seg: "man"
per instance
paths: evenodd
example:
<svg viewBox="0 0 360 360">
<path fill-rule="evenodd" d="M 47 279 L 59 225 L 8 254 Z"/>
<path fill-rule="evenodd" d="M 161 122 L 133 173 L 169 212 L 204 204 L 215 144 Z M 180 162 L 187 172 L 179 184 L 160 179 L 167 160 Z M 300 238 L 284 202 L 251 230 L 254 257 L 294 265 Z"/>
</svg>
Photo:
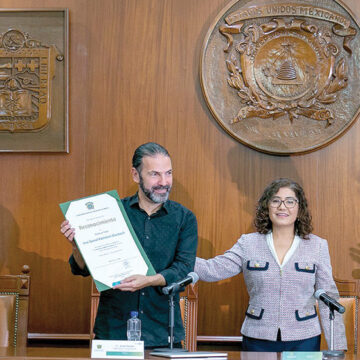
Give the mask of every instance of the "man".
<svg viewBox="0 0 360 360">
<path fill-rule="evenodd" d="M 172 185 L 172 168 L 170 156 L 167 150 L 159 144 L 153 143 L 146 143 L 136 148 L 132 161 L 133 166 L 131 170 L 133 179 L 138 185 L 138 192 L 134 195 L 121 200 L 132 225 L 141 244 L 156 272 L 154 276 L 135 275 L 128 277 L 112 289 L 101 293 L 99 306 L 94 328 L 95 338 L 104 339 L 126 339 L 126 323 L 132 310 L 137 310 L 142 323 L 142 338 L 147 348 L 162 346 L 168 346 L 168 297 L 162 294 L 161 287 L 183 279 L 194 267 L 197 243 L 197 222 L 193 213 L 178 203 L 168 200 Z M 73 239 L 75 234 L 67 220 L 61 224 L 61 231 L 73 245 L 73 252 L 69 260 L 72 271 L 75 275 L 89 276 L 89 273 Z M 178 297 L 176 297 L 174 343 L 177 347 L 184 338 L 184 334 L 179 305 Z"/>
</svg>

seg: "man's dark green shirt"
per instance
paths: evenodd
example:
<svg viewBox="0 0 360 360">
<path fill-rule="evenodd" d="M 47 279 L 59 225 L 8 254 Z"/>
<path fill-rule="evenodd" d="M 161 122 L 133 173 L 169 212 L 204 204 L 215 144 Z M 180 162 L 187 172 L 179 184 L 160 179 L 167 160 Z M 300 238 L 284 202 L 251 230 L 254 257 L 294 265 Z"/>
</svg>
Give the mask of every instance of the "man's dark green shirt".
<svg viewBox="0 0 360 360">
<path fill-rule="evenodd" d="M 197 244 L 197 223 L 195 215 L 189 210 L 180 204 L 169 200 L 164 203 L 160 210 L 150 216 L 139 207 L 137 194 L 121 200 L 132 225 L 141 244 L 156 272 L 163 275 L 166 281 L 167 285 L 182 279 L 194 268 Z M 125 292 L 118 290 L 108 290 L 101 293 L 99 306 L 94 328 L 94 332 L 99 339 L 117 339 L 126 340 L 127 321 L 131 311 L 137 310 L 142 323 L 142 335 L 141 339 L 145 341 L 145 346 L 163 346 L 168 344 L 168 331 L 169 317 L 168 296 L 162 294 L 161 287 L 147 287 L 135 292 Z M 175 344 L 184 339 L 184 334 L 179 305 L 179 297 L 176 295 L 174 340 Z M 88 276 L 89 272 L 86 267 L 83 271 L 78 267 L 72 255 L 69 260 L 73 274 L 77 275 Z"/>
</svg>

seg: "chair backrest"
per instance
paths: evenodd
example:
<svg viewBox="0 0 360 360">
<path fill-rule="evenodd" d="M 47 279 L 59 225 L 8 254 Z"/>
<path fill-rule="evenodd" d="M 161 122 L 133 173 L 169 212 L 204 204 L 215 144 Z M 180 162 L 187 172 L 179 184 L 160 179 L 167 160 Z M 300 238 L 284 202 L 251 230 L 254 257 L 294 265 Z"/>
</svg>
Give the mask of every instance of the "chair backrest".
<svg viewBox="0 0 360 360">
<path fill-rule="evenodd" d="M 27 333 L 30 285 L 30 270 L 28 266 L 24 264 L 21 275 L 0 275 L 0 347 L 7 347 L 11 346 L 19 348 L 22 347 L 26 347 L 27 341 Z"/>
<path fill-rule="evenodd" d="M 360 322 L 358 315 L 359 302 L 360 290 L 360 282 L 357 280 L 342 280 L 334 278 L 336 284 L 340 295 L 340 299 L 339 302 L 344 306 L 346 310 L 343 316 L 348 346 L 348 353 L 356 354 L 359 348 L 359 343 L 360 343 L 358 334 Z M 321 350 L 327 349 L 328 347 L 324 336 L 322 332 L 321 341 Z"/>
<path fill-rule="evenodd" d="M 185 333 L 185 340 L 183 344 L 183 347 L 190 351 L 196 351 L 197 345 L 196 339 L 197 335 L 197 325 L 198 303 L 198 288 L 196 283 L 194 286 L 187 286 L 184 292 L 180 293 L 180 305 L 181 313 L 184 325 Z M 90 337 L 92 340 L 94 336 L 93 331 L 94 325 L 98 307 L 100 295 L 96 288 L 95 284 L 92 281 L 91 298 L 91 306 L 90 329 Z"/>
</svg>

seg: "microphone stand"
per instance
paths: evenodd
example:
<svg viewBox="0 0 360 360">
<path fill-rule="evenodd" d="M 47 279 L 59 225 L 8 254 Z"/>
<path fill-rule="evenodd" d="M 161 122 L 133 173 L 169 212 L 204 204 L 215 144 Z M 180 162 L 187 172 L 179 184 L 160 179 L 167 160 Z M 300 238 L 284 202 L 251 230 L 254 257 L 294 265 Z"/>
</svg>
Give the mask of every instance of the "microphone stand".
<svg viewBox="0 0 360 360">
<path fill-rule="evenodd" d="M 174 296 L 176 293 L 176 291 L 171 290 L 168 295 L 169 297 L 169 347 L 167 348 L 157 348 L 153 350 L 156 352 L 172 352 L 176 353 L 181 352 L 187 352 L 187 350 L 185 349 L 179 348 L 175 348 L 173 347 L 174 343 L 174 311 L 175 307 L 174 300 Z"/>
<path fill-rule="evenodd" d="M 344 357 L 345 355 L 344 351 L 340 350 L 334 350 L 334 321 L 335 317 L 334 310 L 333 306 L 329 306 L 329 310 L 330 328 L 330 350 L 323 351 L 323 354 L 327 357 Z"/>
</svg>

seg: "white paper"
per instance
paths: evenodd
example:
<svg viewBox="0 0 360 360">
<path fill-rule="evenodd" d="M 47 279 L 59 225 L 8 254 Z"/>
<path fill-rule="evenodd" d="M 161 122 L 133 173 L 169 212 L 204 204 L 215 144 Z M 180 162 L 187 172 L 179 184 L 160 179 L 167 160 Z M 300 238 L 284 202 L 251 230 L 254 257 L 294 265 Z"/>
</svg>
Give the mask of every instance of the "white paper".
<svg viewBox="0 0 360 360">
<path fill-rule="evenodd" d="M 101 358 L 124 359 L 144 359 L 144 341 L 131 341 L 109 340 L 93 340 L 92 343 L 91 358 Z"/>
<path fill-rule="evenodd" d="M 115 198 L 106 193 L 74 201 L 70 205 L 66 213 L 66 218 L 75 230 L 75 235 L 76 243 L 85 261 L 94 280 L 102 283 L 110 288 L 128 276 L 136 274 L 147 275 L 148 267 L 137 246 L 130 232 Z"/>
</svg>

